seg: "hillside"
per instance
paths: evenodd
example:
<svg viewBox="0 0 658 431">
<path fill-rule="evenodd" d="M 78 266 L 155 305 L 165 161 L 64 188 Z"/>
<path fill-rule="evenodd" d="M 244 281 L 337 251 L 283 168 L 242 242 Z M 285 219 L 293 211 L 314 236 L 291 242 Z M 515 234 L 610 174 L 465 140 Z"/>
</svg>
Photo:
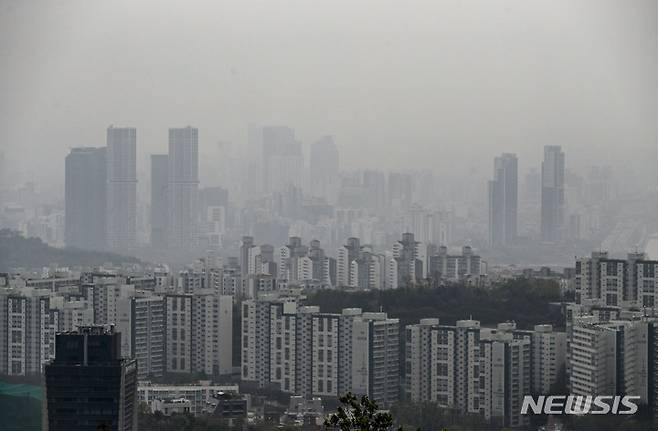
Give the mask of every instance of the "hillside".
<svg viewBox="0 0 658 431">
<path fill-rule="evenodd" d="M 90 251 L 71 248 L 57 248 L 49 246 L 37 238 L 25 238 L 18 232 L 2 228 L 0 232 L 0 272 L 6 272 L 13 268 L 37 268 L 54 264 L 61 266 L 95 266 L 110 262 L 115 264 L 126 263 L 140 263 L 139 259 L 106 252 Z"/>
<path fill-rule="evenodd" d="M 462 286 L 450 286 L 443 288 L 404 288 L 392 290 L 381 290 L 359 293 L 351 293 L 334 290 L 322 290 L 308 297 L 307 304 L 320 306 L 323 312 L 337 312 L 346 307 L 358 307 L 366 311 L 377 311 L 381 309 L 388 313 L 390 317 L 399 318 L 402 325 L 417 323 L 421 318 L 432 317 L 439 317 L 442 324 L 454 324 L 456 320 L 472 318 L 480 321 L 484 325 L 490 325 L 514 319 L 520 329 L 532 328 L 533 324 L 548 323 L 558 327 L 565 325 L 559 307 L 552 307 L 548 304 L 561 301 L 559 285 L 550 281 L 518 279 L 509 281 L 491 289 L 473 288 Z"/>
</svg>

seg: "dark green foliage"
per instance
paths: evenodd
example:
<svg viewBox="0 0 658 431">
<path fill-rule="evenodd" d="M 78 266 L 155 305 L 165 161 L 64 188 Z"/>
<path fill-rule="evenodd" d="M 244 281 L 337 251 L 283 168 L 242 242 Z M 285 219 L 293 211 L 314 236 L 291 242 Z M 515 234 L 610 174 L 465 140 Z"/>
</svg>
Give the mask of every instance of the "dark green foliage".
<svg viewBox="0 0 658 431">
<path fill-rule="evenodd" d="M 323 312 L 337 312 L 346 307 L 359 307 L 364 310 L 375 311 L 381 308 L 392 317 L 399 318 L 402 325 L 417 323 L 421 318 L 432 317 L 439 317 L 442 324 L 452 324 L 456 321 L 472 317 L 485 325 L 498 323 L 510 320 L 516 321 L 519 328 L 531 328 L 534 324 L 547 323 L 559 327 L 563 327 L 563 319 L 559 307 L 549 307 L 549 303 L 560 301 L 560 290 L 558 284 L 552 281 L 519 279 L 509 281 L 489 289 L 453 285 L 439 288 L 417 287 L 355 293 L 332 290 L 320 291 L 309 297 L 307 303 L 320 306 Z"/>
<path fill-rule="evenodd" d="M 378 406 L 365 395 L 359 400 L 353 393 L 348 393 L 339 399 L 342 406 L 339 406 L 336 413 L 331 414 L 325 421 L 325 428 L 344 431 L 350 431 L 354 430 L 363 431 L 388 431 L 393 425 L 393 418 L 390 413 L 378 411 Z"/>
<path fill-rule="evenodd" d="M 25 238 L 20 233 L 7 229 L 1 229 L 0 234 L 0 272 L 6 272 L 13 268 L 36 268 L 46 266 L 55 263 L 62 266 L 76 267 L 97 266 L 107 262 L 116 264 L 127 263 L 141 263 L 138 259 L 105 252 L 90 251 L 71 248 L 65 248 L 61 249 L 49 246 L 37 238 Z"/>
</svg>

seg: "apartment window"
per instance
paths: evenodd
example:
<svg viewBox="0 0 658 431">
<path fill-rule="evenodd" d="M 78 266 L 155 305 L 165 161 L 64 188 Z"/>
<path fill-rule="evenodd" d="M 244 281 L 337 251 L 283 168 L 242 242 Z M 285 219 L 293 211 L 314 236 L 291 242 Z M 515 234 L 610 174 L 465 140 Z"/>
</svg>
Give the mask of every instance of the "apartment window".
<svg viewBox="0 0 658 431">
<path fill-rule="evenodd" d="M 176 358 L 172 358 L 171 364 L 171 368 L 172 370 L 176 370 L 177 368 L 177 360 Z"/>
<path fill-rule="evenodd" d="M 327 361 L 329 362 L 333 361 L 333 352 L 332 350 L 328 350 L 327 353 Z"/>
<path fill-rule="evenodd" d="M 183 341 L 185 340 L 185 329 L 181 329 L 180 332 L 180 340 Z"/>
<path fill-rule="evenodd" d="M 324 392 L 324 384 L 323 386 L 324 381 L 322 380 L 318 380 L 317 385 L 318 383 L 318 392 Z"/>
<path fill-rule="evenodd" d="M 333 381 L 329 380 L 327 382 L 327 392 L 332 392 L 332 382 Z"/>
<path fill-rule="evenodd" d="M 181 369 L 185 370 L 185 359 L 184 357 L 180 359 L 180 365 Z"/>
</svg>

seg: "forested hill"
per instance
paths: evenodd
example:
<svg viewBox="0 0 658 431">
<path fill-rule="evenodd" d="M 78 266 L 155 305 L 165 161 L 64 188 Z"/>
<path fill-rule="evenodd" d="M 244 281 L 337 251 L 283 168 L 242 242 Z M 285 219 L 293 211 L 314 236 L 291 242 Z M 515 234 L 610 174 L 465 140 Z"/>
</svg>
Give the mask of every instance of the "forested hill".
<svg viewBox="0 0 658 431">
<path fill-rule="evenodd" d="M 534 324 L 545 323 L 560 327 L 565 324 L 560 308 L 549 304 L 561 301 L 559 286 L 554 281 L 519 279 L 508 281 L 490 289 L 461 286 L 451 286 L 440 288 L 405 288 L 389 290 L 381 290 L 359 293 L 351 293 L 334 290 L 323 290 L 309 296 L 306 302 L 310 305 L 319 305 L 323 312 L 337 312 L 346 307 L 358 307 L 366 311 L 385 311 L 391 317 L 400 319 L 402 325 L 417 323 L 421 318 L 438 317 L 442 324 L 453 324 L 458 320 L 473 318 L 480 321 L 484 326 L 512 320 L 516 321 L 520 329 L 531 329 Z"/>
<path fill-rule="evenodd" d="M 6 272 L 13 268 L 37 268 L 54 264 L 61 266 L 95 266 L 110 262 L 114 264 L 127 263 L 141 263 L 137 258 L 124 256 L 107 252 L 90 251 L 71 248 L 57 248 L 49 246 L 37 238 L 25 238 L 18 232 L 2 228 L 0 232 L 0 272 Z"/>
</svg>

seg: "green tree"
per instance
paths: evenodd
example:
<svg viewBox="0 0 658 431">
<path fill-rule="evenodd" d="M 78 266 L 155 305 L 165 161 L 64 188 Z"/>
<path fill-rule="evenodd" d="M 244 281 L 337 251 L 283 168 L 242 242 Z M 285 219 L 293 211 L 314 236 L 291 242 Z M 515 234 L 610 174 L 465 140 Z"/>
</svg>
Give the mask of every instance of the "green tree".
<svg viewBox="0 0 658 431">
<path fill-rule="evenodd" d="M 388 431 L 393 427 L 394 419 L 392 415 L 388 412 L 380 411 L 376 403 L 372 401 L 365 395 L 359 399 L 353 394 L 349 392 L 338 399 L 342 405 L 338 407 L 337 412 L 332 414 L 326 419 L 324 424 L 326 429 L 345 431 Z M 401 427 L 397 431 L 403 431 Z M 441 431 L 447 431 L 445 428 Z"/>
<path fill-rule="evenodd" d="M 379 411 L 377 404 L 369 399 L 366 395 L 362 396 L 360 400 L 353 394 L 348 392 L 347 394 L 339 398 L 339 402 L 343 405 L 338 407 L 337 412 L 332 414 L 326 419 L 324 424 L 326 429 L 338 429 L 342 431 L 388 431 L 393 425 L 393 418 L 390 413 Z"/>
</svg>

